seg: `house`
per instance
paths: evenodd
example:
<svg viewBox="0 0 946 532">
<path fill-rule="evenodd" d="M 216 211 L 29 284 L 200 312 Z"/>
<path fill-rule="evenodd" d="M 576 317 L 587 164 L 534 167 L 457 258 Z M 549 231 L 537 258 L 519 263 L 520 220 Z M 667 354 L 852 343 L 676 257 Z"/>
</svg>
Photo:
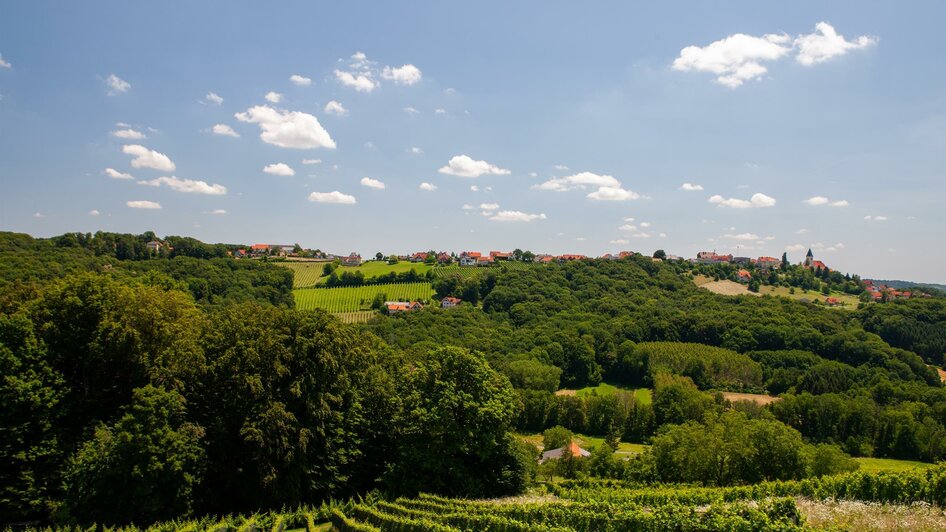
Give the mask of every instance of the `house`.
<svg viewBox="0 0 946 532">
<path fill-rule="evenodd" d="M 601 255 L 599 258 L 603 260 L 617 260 L 617 256 L 610 253 L 606 253 L 608 254 Z"/>
<path fill-rule="evenodd" d="M 748 265 L 751 263 L 751 259 L 748 257 L 733 257 L 732 260 L 733 263 L 739 265 Z"/>
<path fill-rule="evenodd" d="M 441 308 L 445 309 L 457 307 L 462 301 L 461 299 L 453 297 L 446 297 L 441 300 Z"/>
<path fill-rule="evenodd" d="M 358 254 L 353 252 L 345 258 L 344 256 L 341 260 L 342 265 L 347 266 L 360 266 L 362 262 L 362 257 Z"/>
<path fill-rule="evenodd" d="M 581 260 L 587 258 L 585 255 L 575 254 L 564 254 L 555 258 L 560 262 L 573 261 L 577 260 Z"/>
<path fill-rule="evenodd" d="M 250 249 L 250 253 L 255 256 L 266 255 L 269 253 L 270 247 L 268 244 L 253 244 Z"/>
<path fill-rule="evenodd" d="M 683 257 L 675 255 L 670 254 L 666 256 L 666 260 L 669 261 L 675 261 L 679 262 L 683 261 Z"/>
<path fill-rule="evenodd" d="M 166 246 L 164 243 L 156 240 L 148 241 L 146 245 L 150 253 L 157 253 L 161 251 L 161 249 L 165 248 Z"/>
<path fill-rule="evenodd" d="M 811 249 L 809 249 L 806 255 L 803 265 L 807 268 L 812 270 L 831 271 L 822 261 L 813 259 L 813 254 Z"/>
<path fill-rule="evenodd" d="M 476 265 L 479 266 L 488 266 L 494 262 L 493 257 L 489 256 L 481 256 L 476 258 Z"/>
<path fill-rule="evenodd" d="M 729 255 L 714 255 L 712 262 L 715 263 L 729 263 L 733 261 L 733 257 L 730 253 Z"/>
<path fill-rule="evenodd" d="M 535 256 L 534 261 L 534 262 L 543 263 L 548 263 L 553 262 L 555 258 L 553 256 L 546 254 L 540 254 Z"/>
<path fill-rule="evenodd" d="M 585 458 L 591 455 L 589 451 L 582 449 L 576 442 L 571 442 L 566 446 L 543 452 L 539 463 L 543 463 L 549 460 L 560 459 L 564 456 L 566 452 L 575 457 L 580 458 Z"/>
<path fill-rule="evenodd" d="M 419 301 L 407 302 L 388 301 L 384 304 L 388 313 L 393 313 L 404 312 L 422 309 L 423 305 Z"/>
<path fill-rule="evenodd" d="M 441 252 L 437 254 L 437 260 L 438 264 L 450 264 L 453 260 L 450 254 L 445 252 Z"/>
<path fill-rule="evenodd" d="M 825 300 L 825 304 L 833 307 L 842 305 L 842 303 L 838 298 L 832 297 L 827 297 Z"/>
<path fill-rule="evenodd" d="M 460 266 L 477 266 L 477 260 L 483 255 L 479 252 L 463 252 L 460 256 Z"/>
<path fill-rule="evenodd" d="M 410 257 L 410 262 L 415 263 L 424 263 L 427 257 L 427 252 L 416 252 Z"/>
<path fill-rule="evenodd" d="M 490 251 L 489 254 L 490 258 L 494 261 L 505 260 L 510 260 L 512 255 L 510 252 Z"/>
<path fill-rule="evenodd" d="M 768 270 L 774 268 L 778 268 L 781 264 L 781 260 L 773 257 L 759 257 L 756 261 L 756 266 L 761 270 Z"/>
<path fill-rule="evenodd" d="M 751 279 L 752 277 L 750 272 L 744 269 L 740 269 L 737 274 L 740 281 L 748 283 Z"/>
<path fill-rule="evenodd" d="M 700 264 L 711 264 L 715 262 L 716 255 L 715 251 L 702 251 L 697 253 L 696 262 Z"/>
<path fill-rule="evenodd" d="M 248 256 L 249 252 L 245 249 L 240 248 L 240 249 L 235 250 L 233 253 L 233 257 L 236 258 L 243 258 L 247 256 Z"/>
</svg>

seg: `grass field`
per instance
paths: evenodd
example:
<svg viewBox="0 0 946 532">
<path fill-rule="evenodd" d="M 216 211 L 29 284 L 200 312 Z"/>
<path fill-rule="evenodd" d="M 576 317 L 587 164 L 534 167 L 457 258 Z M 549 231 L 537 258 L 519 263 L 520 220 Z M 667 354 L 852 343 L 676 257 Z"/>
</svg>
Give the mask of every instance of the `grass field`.
<svg viewBox="0 0 946 532">
<path fill-rule="evenodd" d="M 590 450 L 600 445 L 604 444 L 604 438 L 579 434 L 574 434 L 574 442 L 584 449 Z M 637 454 L 642 452 L 650 446 L 642 444 L 623 442 L 619 442 L 617 451 L 614 453 L 624 455 Z M 543 444 L 543 433 L 537 433 L 535 434 L 519 434 L 521 439 L 534 445 L 538 448 L 541 448 Z"/>
<path fill-rule="evenodd" d="M 855 459 L 860 465 L 860 470 L 867 472 L 879 472 L 883 471 L 890 472 L 895 472 L 908 471 L 916 469 L 923 470 L 932 468 L 934 464 L 905 460 L 878 458 L 861 457 Z"/>
<path fill-rule="evenodd" d="M 781 398 L 768 395 L 730 392 L 721 392 L 722 396 L 726 399 L 732 402 L 739 401 L 746 401 L 753 402 L 762 406 L 781 400 Z"/>
<path fill-rule="evenodd" d="M 733 296 L 742 295 L 751 295 L 758 296 L 767 295 L 790 298 L 796 300 L 818 301 L 823 303 L 826 297 L 820 291 L 806 290 L 795 288 L 793 294 L 791 288 L 783 287 L 761 286 L 758 293 L 749 292 L 747 285 L 727 280 L 715 281 L 711 278 L 701 275 L 696 275 L 693 280 L 696 285 L 700 287 L 721 295 Z M 830 297 L 834 297 L 841 301 L 841 305 L 834 308 L 841 308 L 849 310 L 855 310 L 860 300 L 855 296 L 838 292 L 832 292 Z"/>
<path fill-rule="evenodd" d="M 650 404 L 652 401 L 651 390 L 646 388 L 634 389 L 621 387 L 606 383 L 603 383 L 593 387 L 587 387 L 575 390 L 563 389 L 557 391 L 555 395 L 575 395 L 581 397 L 595 393 L 600 396 L 612 394 L 618 391 L 633 392 L 636 400 L 643 404 Z"/>
<path fill-rule="evenodd" d="M 332 313 L 346 313 L 360 311 L 369 311 L 372 302 L 377 294 L 385 294 L 385 300 L 393 301 L 402 300 L 415 301 L 429 301 L 433 294 L 430 283 L 400 283 L 398 284 L 374 285 L 355 287 L 323 288 L 303 288 L 293 290 L 296 306 L 299 310 L 322 309 Z"/>
<path fill-rule="evenodd" d="M 364 262 L 361 266 L 340 266 L 336 269 L 337 275 L 347 272 L 360 272 L 367 278 L 377 277 L 391 273 L 406 273 L 413 269 L 420 275 L 424 275 L 434 267 L 426 264 L 403 261 L 390 265 L 382 261 Z M 275 263 L 294 271 L 294 288 L 304 288 L 314 286 L 324 281 L 322 274 L 325 262 L 300 262 L 287 261 Z"/>
</svg>

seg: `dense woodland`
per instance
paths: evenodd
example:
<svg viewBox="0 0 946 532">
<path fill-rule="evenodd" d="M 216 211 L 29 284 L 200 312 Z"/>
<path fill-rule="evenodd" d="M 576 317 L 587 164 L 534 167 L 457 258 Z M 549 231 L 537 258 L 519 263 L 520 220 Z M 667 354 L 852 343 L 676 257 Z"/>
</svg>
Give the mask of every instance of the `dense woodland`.
<svg viewBox="0 0 946 532">
<path fill-rule="evenodd" d="M 680 268 L 638 256 L 618 261 L 591 260 L 498 271 L 464 279 L 447 277 L 434 283 L 438 296 L 457 295 L 467 302 L 459 308 L 380 316 L 367 325 L 345 325 L 324 312 L 293 310 L 291 272 L 267 262 L 228 259 L 226 246 L 174 239 L 174 253 L 142 254 L 141 246 L 154 235 L 73 234 L 47 240 L 0 233 L 0 480 L 0 523 L 145 523 L 182 516 L 287 507 L 368 493 L 411 496 L 419 492 L 478 497 L 519 493 L 545 473 L 537 468 L 537 449 L 516 437 L 516 432 L 545 432 L 553 441 L 574 432 L 652 445 L 632 460 L 618 460 L 602 445 L 587 462 L 555 464 L 566 477 L 599 476 L 643 483 L 682 482 L 721 486 L 822 476 L 855 468 L 849 456 L 897 457 L 933 462 L 946 459 L 946 393 L 933 367 L 945 364 L 946 299 L 935 298 L 864 305 L 854 313 L 773 297 L 723 297 L 696 288 Z M 653 389 L 653 402 L 642 403 L 628 393 L 583 396 L 554 395 L 554 391 L 606 382 Z M 767 407 L 726 402 L 717 391 L 763 392 L 783 397 Z"/>
</svg>

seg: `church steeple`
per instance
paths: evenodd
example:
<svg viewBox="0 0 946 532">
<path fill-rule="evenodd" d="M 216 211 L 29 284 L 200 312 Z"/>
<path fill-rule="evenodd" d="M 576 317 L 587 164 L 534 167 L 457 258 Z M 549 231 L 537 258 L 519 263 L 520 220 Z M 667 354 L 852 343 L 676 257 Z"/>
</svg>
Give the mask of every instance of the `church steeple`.
<svg viewBox="0 0 946 532">
<path fill-rule="evenodd" d="M 808 252 L 807 252 L 804 264 L 806 267 L 810 266 L 813 261 L 813 254 L 811 249 L 809 248 Z"/>
</svg>

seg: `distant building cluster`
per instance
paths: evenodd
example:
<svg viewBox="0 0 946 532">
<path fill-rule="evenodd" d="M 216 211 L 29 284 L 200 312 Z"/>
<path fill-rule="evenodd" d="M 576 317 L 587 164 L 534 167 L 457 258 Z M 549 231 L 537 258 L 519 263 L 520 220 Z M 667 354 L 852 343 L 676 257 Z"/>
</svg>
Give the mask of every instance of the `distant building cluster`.
<svg viewBox="0 0 946 532">
<path fill-rule="evenodd" d="M 901 291 L 889 286 L 885 284 L 877 284 L 876 286 L 872 280 L 864 280 L 865 287 L 869 296 L 875 301 L 886 301 L 898 299 L 909 299 L 915 297 L 932 297 L 928 294 L 923 292 Z"/>
</svg>

